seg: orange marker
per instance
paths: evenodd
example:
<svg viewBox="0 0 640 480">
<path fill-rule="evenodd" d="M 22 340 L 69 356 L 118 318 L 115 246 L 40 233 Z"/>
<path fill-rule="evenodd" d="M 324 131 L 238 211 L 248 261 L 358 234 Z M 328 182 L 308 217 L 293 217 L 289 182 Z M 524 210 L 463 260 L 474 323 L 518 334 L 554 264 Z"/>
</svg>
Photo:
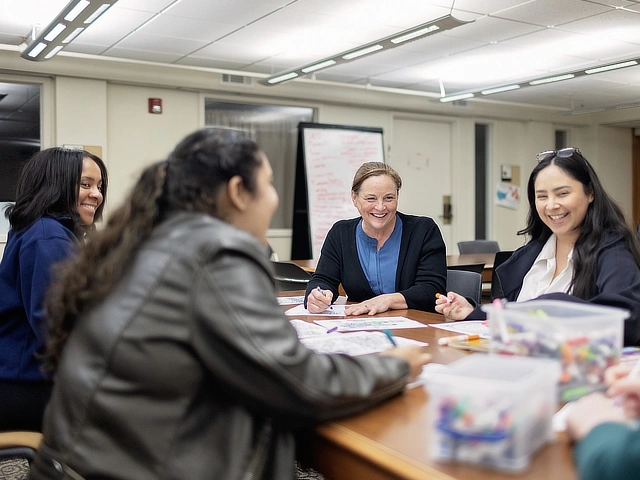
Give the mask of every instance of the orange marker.
<svg viewBox="0 0 640 480">
<path fill-rule="evenodd" d="M 443 337 L 438 340 L 438 344 L 442 346 L 448 345 L 449 343 L 456 342 L 461 342 L 466 341 L 477 340 L 482 337 L 478 334 L 471 334 L 469 335 L 462 335 L 447 337 Z"/>
</svg>

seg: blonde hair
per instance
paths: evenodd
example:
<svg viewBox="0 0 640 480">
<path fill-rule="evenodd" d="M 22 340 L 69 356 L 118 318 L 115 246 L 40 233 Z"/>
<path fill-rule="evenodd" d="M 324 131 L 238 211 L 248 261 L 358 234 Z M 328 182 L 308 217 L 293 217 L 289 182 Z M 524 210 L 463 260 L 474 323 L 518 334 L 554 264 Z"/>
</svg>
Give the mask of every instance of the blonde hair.
<svg viewBox="0 0 640 480">
<path fill-rule="evenodd" d="M 399 174 L 390 166 L 382 162 L 366 162 L 359 167 L 354 176 L 352 187 L 352 192 L 357 195 L 358 194 L 362 184 L 366 179 L 377 176 L 384 175 L 388 175 L 396 184 L 397 191 L 399 191 L 402 185 L 402 181 Z"/>
</svg>

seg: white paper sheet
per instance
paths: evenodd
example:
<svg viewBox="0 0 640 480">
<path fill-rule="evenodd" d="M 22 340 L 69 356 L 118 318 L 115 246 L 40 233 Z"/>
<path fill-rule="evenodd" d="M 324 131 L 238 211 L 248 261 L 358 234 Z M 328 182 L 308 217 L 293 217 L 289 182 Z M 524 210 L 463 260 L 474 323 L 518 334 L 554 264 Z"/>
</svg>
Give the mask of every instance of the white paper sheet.
<svg viewBox="0 0 640 480">
<path fill-rule="evenodd" d="M 373 317 L 354 317 L 353 319 L 333 320 L 315 320 L 314 322 L 328 329 L 338 326 L 338 331 L 344 332 L 349 331 L 375 330 L 394 329 L 421 328 L 428 326 L 419 322 L 401 316 L 395 317 Z"/>
<path fill-rule="evenodd" d="M 380 332 L 359 332 L 343 334 L 336 332 L 321 335 L 303 338 L 300 339 L 303 344 L 317 353 L 341 353 L 353 356 L 381 352 L 393 347 L 386 335 Z M 427 345 L 426 343 L 397 336 L 393 336 L 397 346 L 420 345 Z"/>
<path fill-rule="evenodd" d="M 323 335 L 327 335 L 327 329 L 319 325 L 312 323 L 299 319 L 293 319 L 289 321 L 295 329 L 300 339 L 314 336 Z"/>
<path fill-rule="evenodd" d="M 293 316 L 307 316 L 311 315 L 318 316 L 345 316 L 345 309 L 346 305 L 340 305 L 334 304 L 324 311 L 320 313 L 316 314 L 309 313 L 309 312 L 303 305 L 299 305 L 290 309 L 285 312 L 286 315 Z"/>
<path fill-rule="evenodd" d="M 485 323 L 485 321 L 461 321 L 457 322 L 453 322 L 436 324 L 429 324 L 430 327 L 436 328 L 467 335 L 474 334 L 478 334 L 483 338 L 490 338 L 490 329 Z"/>
<path fill-rule="evenodd" d="M 284 305 L 301 304 L 304 302 L 304 296 L 292 296 L 288 297 L 277 297 L 277 300 L 280 305 Z"/>
</svg>

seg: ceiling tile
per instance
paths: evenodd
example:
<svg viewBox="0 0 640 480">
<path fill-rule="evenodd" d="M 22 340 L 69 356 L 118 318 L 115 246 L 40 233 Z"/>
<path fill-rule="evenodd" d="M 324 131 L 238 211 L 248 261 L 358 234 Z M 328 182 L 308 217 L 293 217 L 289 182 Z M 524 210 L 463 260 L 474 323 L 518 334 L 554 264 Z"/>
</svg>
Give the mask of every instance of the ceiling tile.
<svg viewBox="0 0 640 480">
<path fill-rule="evenodd" d="M 133 30 L 143 24 L 153 16 L 153 13 L 124 9 L 110 9 L 94 23 L 77 37 L 76 40 L 85 44 L 111 46 L 123 38 Z M 72 47 L 75 42 L 71 42 L 66 50 L 73 51 Z"/>
<path fill-rule="evenodd" d="M 286 5 L 290 1 L 282 0 L 210 0 L 188 1 L 182 1 L 170 9 L 171 15 L 218 23 L 244 25 L 248 24 Z"/>
<path fill-rule="evenodd" d="M 172 63 L 182 57 L 178 54 L 171 54 L 160 52 L 134 50 L 118 47 L 114 47 L 107 52 L 105 56 L 145 61 L 167 63 Z"/>
<path fill-rule="evenodd" d="M 516 7 L 495 14 L 496 17 L 508 19 L 544 26 L 550 26 L 559 25 L 568 22 L 573 21 L 578 18 L 583 18 L 604 13 L 610 11 L 611 7 L 579 0 L 538 0 L 533 2 L 528 2 Z"/>
<path fill-rule="evenodd" d="M 129 37 L 118 43 L 117 48 L 121 48 L 129 50 L 139 50 L 143 51 L 181 55 L 186 55 L 206 45 L 206 43 L 198 41 L 179 38 L 161 37 L 153 35 L 149 35 L 142 33 L 138 33 L 137 35 Z M 108 54 L 113 55 L 111 51 Z"/>
<path fill-rule="evenodd" d="M 143 34 L 153 35 L 161 37 L 169 37 L 187 39 L 203 42 L 211 42 L 227 35 L 238 28 L 236 25 L 210 22 L 179 17 L 167 14 L 168 15 L 160 15 L 140 30 Z"/>
<path fill-rule="evenodd" d="M 563 54 L 570 55 L 598 62 L 602 59 L 611 57 L 615 58 L 640 54 L 640 48 L 632 44 L 620 42 L 614 39 L 600 37 L 593 35 L 580 34 L 566 31 L 564 27 L 536 32 L 526 36 L 513 39 L 503 42 L 502 45 L 517 47 L 523 49 L 523 53 L 530 55 L 536 58 L 550 55 Z M 569 64 L 566 69 L 570 69 Z"/>
<path fill-rule="evenodd" d="M 561 26 L 563 30 L 592 35 L 600 38 L 613 40 L 640 45 L 640 13 L 636 13 L 622 10 L 612 10 L 607 13 L 590 18 L 567 23 Z"/>
<path fill-rule="evenodd" d="M 510 20 L 486 16 L 479 18 L 475 21 L 461 26 L 446 32 L 447 36 L 467 39 L 485 43 L 498 42 L 508 39 L 530 34 L 537 31 L 541 31 L 542 27 Z"/>
</svg>

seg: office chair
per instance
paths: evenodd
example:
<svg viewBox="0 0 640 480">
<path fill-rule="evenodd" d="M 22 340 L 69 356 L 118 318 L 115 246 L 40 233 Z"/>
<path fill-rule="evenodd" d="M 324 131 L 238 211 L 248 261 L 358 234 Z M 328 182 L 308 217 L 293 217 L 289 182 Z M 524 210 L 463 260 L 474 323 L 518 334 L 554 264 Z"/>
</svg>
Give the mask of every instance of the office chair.
<svg viewBox="0 0 640 480">
<path fill-rule="evenodd" d="M 9 431 L 5 432 L 0 432 L 0 463 L 3 471 L 10 471 L 11 474 L 10 478 L 16 480 L 21 480 L 26 478 L 28 474 L 30 466 L 42 438 L 42 434 L 38 432 L 26 431 Z"/>
<path fill-rule="evenodd" d="M 277 291 L 305 290 L 308 283 L 312 275 L 296 264 L 288 262 L 281 262 L 271 261 L 274 271 L 274 277 Z"/>
<path fill-rule="evenodd" d="M 474 240 L 472 241 L 462 241 L 457 243 L 460 254 L 470 254 L 491 253 L 495 253 L 500 250 L 499 245 L 497 241 L 485 240 Z"/>
<path fill-rule="evenodd" d="M 452 270 L 448 269 L 447 274 L 447 291 L 453 291 L 465 297 L 469 297 L 476 301 L 477 306 L 481 304 L 482 292 L 482 275 L 479 273 L 461 270 Z"/>
<path fill-rule="evenodd" d="M 513 251 L 500 251 L 496 253 L 494 261 L 492 277 L 491 282 L 491 299 L 499 298 L 503 298 L 504 294 L 497 275 L 495 274 L 496 268 L 507 260 L 513 253 Z"/>
<path fill-rule="evenodd" d="M 472 272 L 479 273 L 481 274 L 484 268 L 485 263 L 477 263 L 475 264 L 450 265 L 447 266 L 448 271 L 449 270 L 467 271 Z"/>
</svg>

